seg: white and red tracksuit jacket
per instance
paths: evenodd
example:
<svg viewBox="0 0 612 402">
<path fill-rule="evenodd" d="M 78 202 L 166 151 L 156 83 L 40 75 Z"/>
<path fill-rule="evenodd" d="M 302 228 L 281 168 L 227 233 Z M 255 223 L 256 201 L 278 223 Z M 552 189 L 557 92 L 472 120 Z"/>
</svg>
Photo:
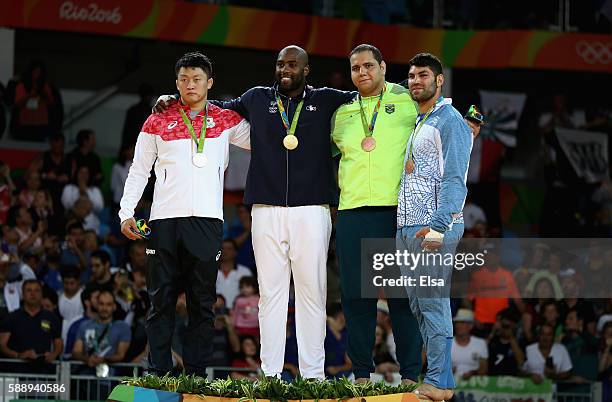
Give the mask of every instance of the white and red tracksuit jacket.
<svg viewBox="0 0 612 402">
<path fill-rule="evenodd" d="M 142 195 L 150 175 L 151 168 L 155 162 L 156 182 L 150 220 L 191 216 L 223 219 L 223 194 L 224 172 L 228 164 L 229 143 L 250 150 L 250 124 L 237 113 L 209 104 L 206 135 L 203 152 L 207 159 L 206 167 L 198 168 L 192 162 L 192 157 L 196 152 L 196 146 L 179 112 L 182 107 L 188 117 L 191 109 L 187 106 L 177 104 L 161 114 L 152 114 L 145 122 L 137 140 L 133 163 L 129 171 L 120 205 L 119 215 L 121 222 L 132 217 L 136 206 Z M 191 120 L 195 133 L 199 137 L 205 114 L 204 110 Z"/>
</svg>

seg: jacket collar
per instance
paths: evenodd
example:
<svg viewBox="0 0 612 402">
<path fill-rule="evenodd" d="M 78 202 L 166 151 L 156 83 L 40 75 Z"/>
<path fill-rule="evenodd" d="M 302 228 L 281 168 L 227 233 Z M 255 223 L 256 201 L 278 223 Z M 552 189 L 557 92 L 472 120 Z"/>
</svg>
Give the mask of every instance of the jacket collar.
<svg viewBox="0 0 612 402">
<path fill-rule="evenodd" d="M 312 87 L 309 87 L 307 83 L 306 85 L 303 92 L 300 96 L 295 98 L 290 98 L 293 100 L 300 100 L 305 99 L 309 96 L 312 91 Z M 283 99 L 289 99 L 289 97 L 281 93 L 278 89 L 278 82 L 275 82 L 271 88 L 272 95 L 274 96 L 278 93 L 279 96 Z"/>
<path fill-rule="evenodd" d="M 190 116 L 191 109 L 190 108 L 188 105 L 182 103 L 180 97 L 177 104 L 179 108 L 183 109 L 187 116 Z M 202 109 L 197 115 L 197 116 L 204 115 L 206 109 Z M 210 108 L 212 105 L 211 103 L 207 102 L 207 106 L 210 113 Z"/>
</svg>

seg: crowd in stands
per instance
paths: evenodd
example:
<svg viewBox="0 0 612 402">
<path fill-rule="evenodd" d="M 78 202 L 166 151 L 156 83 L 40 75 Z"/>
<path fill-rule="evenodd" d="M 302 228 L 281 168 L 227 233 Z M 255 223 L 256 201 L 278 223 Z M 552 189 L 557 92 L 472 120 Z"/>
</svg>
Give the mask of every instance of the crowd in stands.
<svg viewBox="0 0 612 402">
<path fill-rule="evenodd" d="M 49 371 L 49 363 L 60 358 L 83 362 L 81 373 L 96 374 L 103 367 L 120 361 L 146 365 L 147 343 L 144 327 L 149 304 L 146 285 L 147 271 L 146 241 L 129 242 L 120 234 L 117 210 L 133 154 L 134 136 L 128 131 L 109 177 L 105 177 L 96 148 L 96 131 L 86 128 L 77 134 L 75 148 L 66 153 L 66 140 L 57 127 L 61 99 L 45 81 L 38 84 L 17 83 L 15 94 L 38 93 L 38 109 L 30 109 L 26 99 L 13 105 L 28 112 L 17 113 L 25 138 L 46 137 L 50 148 L 36 157 L 25 171 L 17 174 L 5 163 L 0 164 L 0 357 L 28 362 L 12 369 L 19 371 Z M 579 298 L 580 273 L 561 269 L 563 254 L 536 242 L 517 269 L 506 268 L 492 245 L 484 268 L 473 273 L 466 298 L 453 299 L 455 334 L 452 357 L 455 376 L 466 379 L 476 375 L 522 375 L 537 383 L 545 379 L 582 383 L 599 380 L 609 384 L 612 379 L 612 301 L 607 281 L 602 282 L 598 300 Z M 213 365 L 220 368 L 215 376 L 256 378 L 260 369 L 257 272 L 252 248 L 250 208 L 245 205 L 226 205 L 227 217 L 218 273 Z M 580 204 L 585 212 L 581 225 L 593 236 L 610 234 L 612 187 L 609 180 L 591 187 L 591 193 L 571 194 L 579 183 L 551 133 L 555 127 L 577 127 L 563 99 L 555 99 L 553 110 L 539 118 L 541 152 L 552 157 L 543 159 L 550 198 L 545 204 L 540 234 L 563 234 L 559 216 L 575 216 L 573 207 Z M 329 378 L 348 376 L 352 370 L 347 354 L 347 333 L 338 290 L 339 279 L 333 234 L 329 252 L 328 309 L 325 372 Z M 392 324 L 385 299 L 379 300 L 376 333 L 372 355 L 379 378 L 392 382 L 399 381 Z M 466 237 L 482 238 L 495 237 L 503 233 L 499 216 L 493 216 L 481 193 L 475 192 L 464 205 Z M 286 337 L 284 379 L 294 379 L 299 371 L 296 336 L 291 295 Z M 182 363 L 182 341 L 187 323 L 186 300 L 183 293 L 177 299 L 173 359 L 179 369 Z M 612 251 L 593 246 L 582 263 L 589 273 L 605 278 L 604 270 L 612 267 Z M 150 102 L 150 88 L 143 87 L 139 107 L 134 109 L 133 118 L 141 121 Z M 149 188 L 137 208 L 136 217 L 147 218 L 153 194 Z M 604 111 L 588 121 L 596 129 L 611 130 Z M 504 286 L 506 297 L 481 293 L 491 285 Z M 44 115 L 45 129 L 27 119 L 31 110 Z M 105 179 L 110 183 L 110 194 L 100 190 Z M 39 82 L 44 70 L 37 72 L 32 72 L 33 82 Z M 573 201 L 565 208 L 560 198 Z M 126 127 L 139 126 L 135 122 L 126 123 Z"/>
<path fill-rule="evenodd" d="M 432 1 L 380 0 L 317 0 L 294 2 L 275 0 L 256 1 L 250 0 L 189 0 L 197 3 L 222 4 L 307 14 L 312 14 L 338 18 L 359 19 L 382 24 L 400 24 L 428 28 L 434 27 L 434 6 L 442 7 L 442 27 L 454 29 L 515 29 L 558 30 L 559 6 L 563 3 L 555 0 L 535 2 L 522 1 L 518 2 L 493 2 L 481 0 L 449 0 L 438 3 Z M 594 32 L 609 33 L 611 28 L 612 11 L 606 2 L 599 0 L 587 2 L 569 1 L 570 23 L 571 29 L 586 32 Z"/>
</svg>

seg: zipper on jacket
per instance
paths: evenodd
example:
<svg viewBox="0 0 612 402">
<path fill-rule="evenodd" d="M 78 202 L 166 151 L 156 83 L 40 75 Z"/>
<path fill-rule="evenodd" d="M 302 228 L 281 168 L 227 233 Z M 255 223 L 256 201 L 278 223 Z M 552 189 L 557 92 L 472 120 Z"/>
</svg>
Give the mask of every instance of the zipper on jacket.
<svg viewBox="0 0 612 402">
<path fill-rule="evenodd" d="M 289 151 L 290 150 L 286 149 L 286 207 L 288 207 L 288 200 L 289 180 Z M 290 98 L 288 98 L 287 107 L 287 118 L 288 118 L 290 110 Z"/>
</svg>

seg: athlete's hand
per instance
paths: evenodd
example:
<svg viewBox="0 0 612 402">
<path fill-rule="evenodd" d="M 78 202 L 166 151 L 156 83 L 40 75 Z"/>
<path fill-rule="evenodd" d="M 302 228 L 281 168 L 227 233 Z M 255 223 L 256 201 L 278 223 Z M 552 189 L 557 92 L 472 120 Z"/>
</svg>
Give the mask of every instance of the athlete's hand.
<svg viewBox="0 0 612 402">
<path fill-rule="evenodd" d="M 135 219 L 133 217 L 123 221 L 121 224 L 121 232 L 129 239 L 133 240 L 137 240 L 141 238 L 139 231 L 137 227 Z"/>
<path fill-rule="evenodd" d="M 176 98 L 174 96 L 168 95 L 161 95 L 156 102 L 152 109 L 152 113 L 162 113 L 168 109 L 177 102 Z"/>
<path fill-rule="evenodd" d="M 474 122 L 468 119 L 464 119 L 467 124 L 471 130 L 472 131 L 473 139 L 477 139 L 476 138 L 479 134 L 480 133 L 481 125 Z"/>
<path fill-rule="evenodd" d="M 436 236 L 434 237 L 431 236 L 432 233 L 438 233 L 434 231 L 434 232 L 430 233 L 431 231 L 429 227 L 424 227 L 415 233 L 415 238 L 424 238 L 423 242 L 421 243 L 421 247 L 426 251 L 434 251 L 439 249 L 442 245 L 443 240 L 443 236 L 441 237 Z"/>
</svg>

